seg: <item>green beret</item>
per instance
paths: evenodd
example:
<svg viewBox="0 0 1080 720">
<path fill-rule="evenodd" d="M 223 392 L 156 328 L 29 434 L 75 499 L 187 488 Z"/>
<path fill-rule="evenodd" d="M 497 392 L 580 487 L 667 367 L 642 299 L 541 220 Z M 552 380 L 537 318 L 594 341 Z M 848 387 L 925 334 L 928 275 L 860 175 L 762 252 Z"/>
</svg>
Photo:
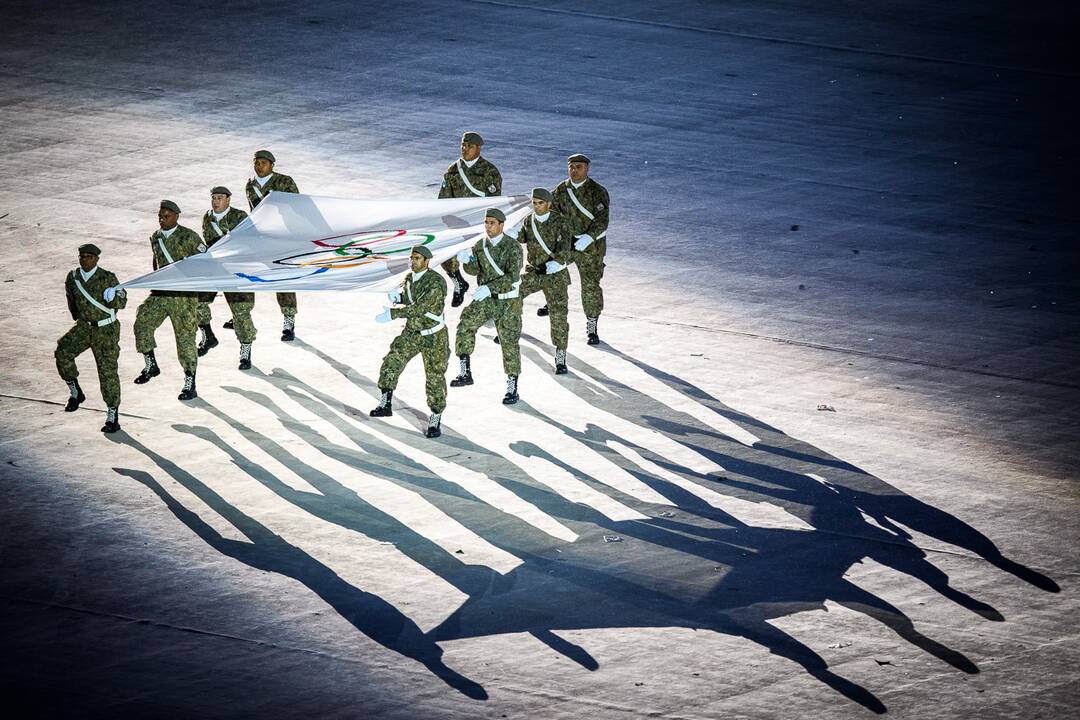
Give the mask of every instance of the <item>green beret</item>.
<svg viewBox="0 0 1080 720">
<path fill-rule="evenodd" d="M 433 257 L 430 249 L 424 245 L 416 245 L 412 247 L 411 252 L 417 253 L 426 258 L 430 260 Z"/>
<path fill-rule="evenodd" d="M 553 194 L 548 189 L 541 187 L 537 187 L 532 189 L 532 198 L 541 200 L 547 202 L 553 202 Z"/>
<path fill-rule="evenodd" d="M 174 202 L 170 200 L 165 199 L 160 202 L 160 209 L 166 209 L 179 214 L 181 213 L 179 206 Z"/>
<path fill-rule="evenodd" d="M 254 159 L 263 159 L 267 160 L 272 163 L 276 162 L 274 155 L 268 150 L 263 149 L 255 152 L 254 155 Z"/>
<path fill-rule="evenodd" d="M 472 144 L 480 146 L 484 144 L 483 138 L 477 132 L 468 131 L 463 134 L 461 142 L 464 144 Z"/>
<path fill-rule="evenodd" d="M 592 163 L 586 155 L 579 153 L 571 155 L 567 159 L 567 164 L 578 162 L 588 164 Z"/>
<path fill-rule="evenodd" d="M 502 211 L 497 208 L 488 208 L 485 214 L 485 218 L 490 217 L 495 219 L 501 222 L 505 222 L 505 215 Z"/>
<path fill-rule="evenodd" d="M 216 186 L 211 189 L 210 194 L 213 195 L 218 194 L 222 194 L 231 197 L 231 191 L 227 187 L 221 186 Z"/>
<path fill-rule="evenodd" d="M 87 243 L 88 244 L 81 245 L 78 249 L 79 254 L 91 254 L 96 256 L 100 256 L 101 252 L 97 246 L 93 244 Z"/>
</svg>

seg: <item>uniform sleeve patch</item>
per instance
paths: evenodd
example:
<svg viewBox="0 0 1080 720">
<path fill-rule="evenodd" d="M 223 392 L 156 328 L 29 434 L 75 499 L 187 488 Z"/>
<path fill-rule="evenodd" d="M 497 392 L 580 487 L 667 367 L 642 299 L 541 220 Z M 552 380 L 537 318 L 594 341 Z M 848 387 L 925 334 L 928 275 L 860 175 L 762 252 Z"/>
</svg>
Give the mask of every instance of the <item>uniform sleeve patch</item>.
<svg viewBox="0 0 1080 720">
<path fill-rule="evenodd" d="M 605 207 L 603 203 L 601 203 L 597 205 L 597 209 L 602 211 L 604 208 Z"/>
</svg>

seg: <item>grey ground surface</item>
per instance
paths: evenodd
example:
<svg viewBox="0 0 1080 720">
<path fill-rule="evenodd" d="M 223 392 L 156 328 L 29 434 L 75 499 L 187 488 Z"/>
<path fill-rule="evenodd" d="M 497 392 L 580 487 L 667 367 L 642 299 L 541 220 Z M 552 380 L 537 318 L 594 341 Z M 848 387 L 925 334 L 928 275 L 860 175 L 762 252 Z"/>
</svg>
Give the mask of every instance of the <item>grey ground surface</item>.
<svg viewBox="0 0 1080 720">
<path fill-rule="evenodd" d="M 291 3 L 0 3 L 0 480 L 0 676 L 8 706 L 23 716 L 557 718 L 1060 717 L 1080 708 L 1077 348 L 1075 18 L 1056 3 L 562 2 L 542 5 L 509 2 Z M 144 387 L 129 384 L 142 365 L 130 331 L 140 292 L 122 315 L 123 432 L 107 440 L 91 356 L 82 356 L 85 409 L 68 416 L 51 352 L 68 325 L 62 281 L 83 241 L 103 247 L 102 265 L 126 279 L 147 272 L 158 200 L 173 197 L 195 225 L 217 183 L 241 192 L 253 150 L 268 146 L 304 192 L 351 197 L 431 197 L 464 129 L 480 130 L 510 193 L 559 181 L 568 152 L 586 151 L 613 202 L 601 347 L 585 346 L 580 303 L 572 306 L 571 376 L 552 377 L 546 325 L 526 302 L 522 404 L 504 408 L 497 346 L 479 343 L 476 387 L 452 391 L 440 442 L 420 437 L 426 411 L 418 366 L 404 375 L 393 420 L 370 421 L 379 361 L 397 327 L 373 323 L 381 298 L 364 294 L 301 294 L 297 343 L 280 344 L 277 304 L 259 296 L 253 372 L 238 373 L 232 335 L 200 362 L 198 402 L 177 403 L 180 376 L 167 325 L 158 331 L 162 376 Z M 229 312 L 218 299 L 215 328 Z"/>
</svg>

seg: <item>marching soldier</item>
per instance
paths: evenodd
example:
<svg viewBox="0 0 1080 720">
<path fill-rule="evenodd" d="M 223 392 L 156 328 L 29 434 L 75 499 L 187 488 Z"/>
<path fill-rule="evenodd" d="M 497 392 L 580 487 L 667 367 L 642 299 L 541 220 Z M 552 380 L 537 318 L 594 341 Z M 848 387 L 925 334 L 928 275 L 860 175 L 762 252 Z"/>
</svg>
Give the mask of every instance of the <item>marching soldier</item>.
<svg viewBox="0 0 1080 720">
<path fill-rule="evenodd" d="M 383 323 L 404 317 L 407 321 L 401 334 L 393 340 L 381 366 L 378 384 L 382 395 L 378 406 L 369 413 L 371 417 L 384 417 L 392 415 L 392 396 L 400 376 L 408 362 L 419 353 L 422 357 L 425 369 L 427 401 L 431 411 L 425 437 L 434 438 L 441 436 L 441 417 L 446 405 L 446 383 L 445 376 L 450 352 L 447 331 L 443 315 L 447 289 L 446 281 L 436 273 L 427 271 L 433 254 L 425 245 L 413 246 L 410 257 L 412 273 L 406 277 L 401 290 L 389 293 L 390 301 L 401 306 L 386 310 L 375 318 L 377 322 Z"/>
<path fill-rule="evenodd" d="M 518 380 L 521 368 L 519 347 L 522 319 L 522 300 L 520 296 L 522 253 L 519 243 L 502 234 L 506 215 L 496 207 L 486 210 L 485 225 L 486 235 L 470 249 L 461 251 L 457 257 L 466 272 L 477 277 L 478 286 L 473 295 L 473 300 L 461 313 L 456 335 L 455 351 L 459 358 L 460 373 L 451 383 L 452 388 L 474 384 L 469 357 L 474 350 L 476 331 L 489 320 L 493 321 L 500 339 L 504 370 L 507 375 L 507 390 L 502 402 L 507 405 L 518 401 Z"/>
<path fill-rule="evenodd" d="M 463 133 L 460 150 L 460 158 L 448 167 L 444 175 L 438 197 L 442 199 L 447 198 L 465 198 L 501 195 L 502 179 L 499 170 L 485 158 L 480 156 L 483 139 L 478 133 L 472 131 Z M 460 272 L 459 263 L 456 258 L 451 258 L 440 265 L 454 284 L 454 292 L 450 306 L 457 307 L 461 305 L 469 284 Z"/>
<path fill-rule="evenodd" d="M 255 152 L 253 162 L 255 177 L 248 180 L 245 188 L 250 211 L 254 209 L 270 191 L 298 193 L 297 185 L 290 176 L 274 172 L 275 156 L 266 149 Z M 297 313 L 297 299 L 295 293 L 277 293 L 276 298 L 283 315 L 282 341 L 291 341 L 295 339 L 295 317 Z"/>
<path fill-rule="evenodd" d="M 149 297 L 138 307 L 134 328 L 137 350 L 144 355 L 144 368 L 134 380 L 135 384 L 144 384 L 161 373 L 154 352 L 156 345 L 155 332 L 167 317 L 171 320 L 178 358 L 185 375 L 184 385 L 177 399 L 184 401 L 197 398 L 196 384 L 197 350 L 195 342 L 199 293 L 152 290 Z M 192 230 L 177 224 L 181 209 L 172 200 L 161 200 L 158 216 L 160 229 L 150 236 L 154 271 L 206 249 L 199 235 Z"/>
<path fill-rule="evenodd" d="M 65 286 L 68 307 L 75 325 L 58 340 L 54 355 L 59 376 L 68 384 L 70 396 L 64 409 L 67 413 L 75 411 L 86 398 L 77 380 L 79 373 L 75 361 L 76 357 L 89 348 L 92 352 L 95 360 L 102 397 L 108 409 L 106 421 L 101 431 L 105 433 L 113 433 L 119 430 L 118 411 L 121 395 L 118 368 L 120 326 L 115 313 L 127 305 L 126 291 L 115 287 L 119 284 L 114 273 L 97 266 L 101 250 L 91 243 L 79 246 L 79 268 L 71 271 L 66 277 Z"/>
<path fill-rule="evenodd" d="M 603 295 L 600 283 L 605 268 L 606 236 L 609 219 L 609 194 L 604 187 L 589 177 L 590 159 L 582 154 L 573 154 L 568 159 L 568 179 L 561 182 L 554 191 L 554 205 L 556 210 L 567 218 L 574 236 L 572 258 L 578 269 L 581 282 L 581 298 L 587 321 L 588 344 L 595 345 L 599 343 L 597 323 L 603 308 Z M 537 314 L 546 314 L 543 307 Z"/>
<path fill-rule="evenodd" d="M 553 194 L 545 188 L 534 188 L 532 192 L 533 213 L 526 217 L 519 230 L 518 241 L 526 246 L 527 266 L 522 277 L 521 290 L 522 299 L 537 291 L 542 291 L 550 311 L 550 336 L 555 349 L 555 374 L 567 374 L 566 351 L 568 344 L 568 287 L 571 282 L 568 266 L 572 261 L 572 234 L 566 218 L 552 209 Z"/>
<path fill-rule="evenodd" d="M 230 232 L 248 216 L 240 208 L 230 207 L 231 193 L 227 187 L 218 186 L 211 189 L 211 209 L 204 214 L 202 222 L 202 236 L 208 248 Z M 256 331 L 251 315 L 254 303 L 254 293 L 225 292 L 225 297 L 233 316 L 226 326 L 234 329 L 240 344 L 240 356 L 239 369 L 244 370 L 251 368 L 251 348 L 256 336 Z M 197 348 L 200 357 L 218 344 L 211 327 L 211 312 L 210 305 L 216 297 L 216 293 L 201 294 L 197 313 L 199 327 L 204 337 Z"/>
</svg>

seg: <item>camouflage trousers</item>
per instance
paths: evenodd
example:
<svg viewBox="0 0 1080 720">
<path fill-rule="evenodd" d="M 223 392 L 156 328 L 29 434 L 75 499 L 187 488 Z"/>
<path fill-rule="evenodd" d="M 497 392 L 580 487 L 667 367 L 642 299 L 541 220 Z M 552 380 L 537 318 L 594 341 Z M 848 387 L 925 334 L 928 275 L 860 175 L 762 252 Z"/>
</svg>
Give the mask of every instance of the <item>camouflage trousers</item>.
<svg viewBox="0 0 1080 720">
<path fill-rule="evenodd" d="M 392 390 L 396 388 L 400 376 L 408 362 L 418 354 L 422 357 L 425 373 L 425 387 L 428 405 L 433 412 L 442 412 L 446 405 L 447 388 L 445 375 L 448 365 L 450 351 L 447 328 L 428 336 L 423 336 L 416 332 L 404 332 L 393 340 L 389 351 L 382 361 L 378 383 L 379 388 Z"/>
<path fill-rule="evenodd" d="M 156 348 L 155 332 L 167 317 L 171 322 L 175 338 L 178 359 L 185 373 L 195 374 L 197 366 L 197 350 L 196 341 L 198 296 L 194 294 L 176 295 L 150 295 L 138 308 L 134 325 L 137 352 L 146 354 Z"/>
<path fill-rule="evenodd" d="M 555 348 L 565 350 L 568 346 L 569 329 L 568 320 L 568 298 L 569 270 L 564 270 L 554 275 L 539 275 L 530 271 L 523 275 L 522 283 L 520 289 L 522 299 L 538 291 L 543 292 L 549 311 L 551 341 Z"/>
<path fill-rule="evenodd" d="M 297 298 L 296 293 L 276 293 L 276 299 L 284 317 L 293 317 L 297 315 Z"/>
<path fill-rule="evenodd" d="M 230 309 L 234 323 L 234 330 L 239 343 L 254 343 L 257 332 L 251 315 L 254 305 L 255 293 L 244 293 L 224 292 L 225 297 Z M 204 293 L 199 295 L 199 302 L 197 312 L 197 324 L 201 326 L 210 324 L 212 317 L 210 304 L 216 299 L 217 293 Z"/>
<path fill-rule="evenodd" d="M 600 284 L 605 268 L 604 258 L 606 253 L 606 239 L 593 242 L 586 252 L 572 251 L 573 263 L 578 267 L 581 283 L 581 296 L 583 308 L 586 317 L 599 317 L 603 309 L 603 294 Z"/>
<path fill-rule="evenodd" d="M 92 351 L 96 364 L 99 383 L 103 400 L 108 407 L 118 407 L 121 399 L 120 383 L 118 373 L 120 322 L 115 322 L 103 327 L 80 321 L 59 339 L 54 354 L 59 375 L 66 382 L 74 380 L 80 375 L 75 362 L 76 357 L 88 349 Z"/>
<path fill-rule="evenodd" d="M 456 332 L 455 353 L 459 356 L 472 354 L 475 347 L 475 339 L 478 329 L 489 321 L 493 321 L 500 340 L 504 370 L 507 375 L 520 375 L 521 367 L 519 343 L 522 325 L 522 300 L 520 296 L 516 298 L 503 300 L 492 297 L 470 303 L 461 314 Z"/>
</svg>

